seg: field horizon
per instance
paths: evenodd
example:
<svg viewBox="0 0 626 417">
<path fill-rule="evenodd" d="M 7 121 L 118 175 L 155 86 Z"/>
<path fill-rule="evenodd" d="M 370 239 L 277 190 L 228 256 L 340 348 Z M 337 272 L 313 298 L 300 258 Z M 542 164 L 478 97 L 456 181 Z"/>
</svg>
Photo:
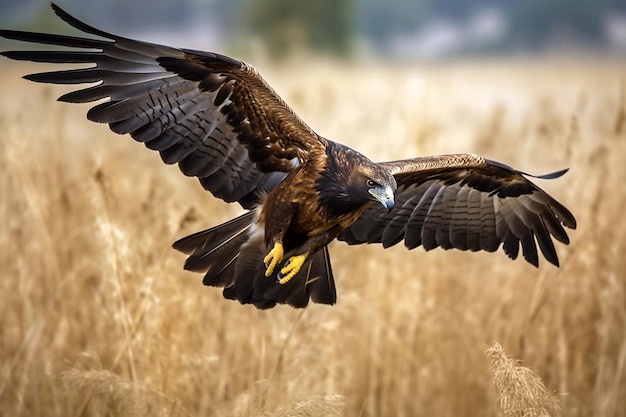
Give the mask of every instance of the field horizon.
<svg viewBox="0 0 626 417">
<path fill-rule="evenodd" d="M 202 286 L 202 276 L 182 270 L 185 257 L 170 247 L 180 237 L 218 224 L 242 212 L 239 207 L 221 202 L 203 190 L 196 179 L 183 177 L 178 168 L 164 165 L 157 154 L 84 118 L 89 106 L 54 102 L 70 88 L 34 84 L 18 77 L 48 69 L 44 66 L 13 64 L 2 59 L 0 111 L 0 243 L 2 337 L 0 343 L 0 415 L 101 416 L 115 415 L 222 416 L 622 416 L 626 417 L 626 227 L 623 217 L 626 191 L 626 80 L 623 63 L 564 60 L 541 62 L 514 60 L 408 65 L 309 62 L 257 68 L 293 109 L 320 134 L 358 149 L 376 161 L 432 154 L 472 152 L 538 175 L 569 167 L 570 171 L 558 180 L 533 180 L 573 212 L 578 222 L 569 246 L 557 244 L 561 267 L 555 268 L 542 259 L 537 269 L 520 259 L 511 262 L 502 251 L 484 253 L 363 246 L 351 247 L 336 241 L 329 247 L 339 296 L 336 306 L 310 305 L 301 311 L 284 305 L 264 312 L 223 298 L 219 289 Z M 498 398 L 507 388 L 533 386 L 536 376 L 546 389 L 530 396 L 543 400 L 523 411 Z M 533 375 L 519 371 L 506 357 L 518 359 Z"/>
</svg>

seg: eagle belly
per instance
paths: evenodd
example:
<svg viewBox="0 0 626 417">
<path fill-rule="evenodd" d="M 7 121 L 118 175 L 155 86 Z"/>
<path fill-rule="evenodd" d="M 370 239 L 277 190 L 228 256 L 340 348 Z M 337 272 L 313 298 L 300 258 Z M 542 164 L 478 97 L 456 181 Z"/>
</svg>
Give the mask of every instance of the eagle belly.
<svg viewBox="0 0 626 417">
<path fill-rule="evenodd" d="M 265 238 L 268 250 L 278 241 L 286 245 L 286 251 L 293 250 L 300 253 L 312 253 L 329 243 L 345 229 L 352 225 L 373 202 L 366 198 L 344 198 L 352 192 L 345 189 L 346 184 L 353 181 L 345 176 L 356 171 L 351 163 L 362 163 L 359 158 L 352 155 L 353 151 L 330 142 L 324 152 L 313 155 L 295 170 L 289 173 L 267 196 L 263 203 L 259 221 L 265 225 Z"/>
</svg>

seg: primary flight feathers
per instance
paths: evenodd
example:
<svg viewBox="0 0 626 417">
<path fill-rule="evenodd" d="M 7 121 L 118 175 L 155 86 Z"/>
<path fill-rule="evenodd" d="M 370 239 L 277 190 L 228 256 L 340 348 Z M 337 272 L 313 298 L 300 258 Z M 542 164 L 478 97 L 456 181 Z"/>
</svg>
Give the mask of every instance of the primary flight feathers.
<svg viewBox="0 0 626 417">
<path fill-rule="evenodd" d="M 564 227 L 576 228 L 575 219 L 566 208 L 527 179 L 525 173 L 472 154 L 432 156 L 376 164 L 353 149 L 321 137 L 304 123 L 250 65 L 219 54 L 169 47 L 120 37 L 97 29 L 74 18 L 53 4 L 53 11 L 67 23 L 102 40 L 19 31 L 1 30 L 0 36 L 21 41 L 72 48 L 60 51 L 13 51 L 1 53 L 11 59 L 64 64 L 94 64 L 90 67 L 34 74 L 24 77 L 32 81 L 61 84 L 99 83 L 61 96 L 60 101 L 89 102 L 107 99 L 91 108 L 87 119 L 108 124 L 115 133 L 127 134 L 159 153 L 166 164 L 177 164 L 185 175 L 198 177 L 203 187 L 226 202 L 236 202 L 250 211 L 234 220 L 179 240 L 173 247 L 190 254 L 184 268 L 205 273 L 204 284 L 224 287 L 224 296 L 267 309 L 281 302 L 302 308 L 310 301 L 332 304 L 337 300 L 327 244 L 337 238 L 350 244 L 381 243 L 385 248 L 403 241 L 410 250 L 414 247 L 495 251 L 502 244 L 505 253 L 515 260 L 521 246 L 524 259 L 536 266 L 539 260 L 537 246 L 549 262 L 559 265 L 552 237 L 565 244 L 570 243 Z M 557 178 L 566 170 L 542 177 Z"/>
</svg>

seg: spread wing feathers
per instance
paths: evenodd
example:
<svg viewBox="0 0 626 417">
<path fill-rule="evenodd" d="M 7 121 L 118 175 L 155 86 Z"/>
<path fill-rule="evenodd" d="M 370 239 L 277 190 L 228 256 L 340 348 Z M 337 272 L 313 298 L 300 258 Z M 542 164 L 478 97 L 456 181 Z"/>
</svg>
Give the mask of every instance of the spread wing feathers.
<svg viewBox="0 0 626 417">
<path fill-rule="evenodd" d="M 289 172 L 314 147 L 323 147 L 322 140 L 292 111 L 251 66 L 223 55 L 175 48 L 128 39 L 98 30 L 74 18 L 53 4 L 54 11 L 60 18 L 81 31 L 101 37 L 105 40 L 17 31 L 1 30 L 0 36 L 15 40 L 74 48 L 69 51 L 12 51 L 1 53 L 11 59 L 64 64 L 96 64 L 92 67 L 33 74 L 25 77 L 31 81 L 64 84 L 99 83 L 93 86 L 63 95 L 58 100 L 79 103 L 109 98 L 91 109 L 87 116 L 90 120 L 109 124 L 114 132 L 131 136 L 151 149 L 159 151 L 164 162 L 168 164 L 178 163 L 184 175 L 199 177 L 204 188 L 228 202 L 239 201 L 247 208 L 255 203 L 270 179 L 275 180 L 276 176 L 267 176 L 273 172 Z"/>
<path fill-rule="evenodd" d="M 566 244 L 570 242 L 563 226 L 574 229 L 577 224 L 572 214 L 561 204 L 526 178 L 525 174 L 500 163 L 469 154 L 456 154 L 381 163 L 392 171 L 398 183 L 394 210 L 388 214 L 376 206 L 369 207 L 360 218 L 338 237 L 350 244 L 371 243 L 382 243 L 385 248 L 403 241 L 409 249 L 422 245 L 427 251 L 437 247 L 475 251 L 482 250 L 493 252 L 502 244 L 504 252 L 512 259 L 518 257 L 520 242 L 524 258 L 533 265 L 538 266 L 537 244 L 547 260 L 558 266 L 558 259 L 552 238 Z M 562 175 L 568 170 L 564 170 L 536 178 L 551 179 Z"/>
</svg>

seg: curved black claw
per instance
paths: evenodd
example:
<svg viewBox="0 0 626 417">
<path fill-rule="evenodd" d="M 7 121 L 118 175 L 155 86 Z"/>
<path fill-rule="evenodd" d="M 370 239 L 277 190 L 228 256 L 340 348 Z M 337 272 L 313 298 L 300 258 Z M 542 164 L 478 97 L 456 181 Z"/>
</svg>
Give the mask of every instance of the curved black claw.
<svg viewBox="0 0 626 417">
<path fill-rule="evenodd" d="M 276 279 L 278 283 L 281 283 L 281 281 L 284 277 L 285 276 L 281 274 L 282 269 L 286 267 L 290 264 L 291 260 L 290 258 L 283 263 L 282 267 L 276 274 Z"/>
<path fill-rule="evenodd" d="M 277 282 L 281 283 L 281 282 L 284 277 L 281 273 L 282 267 L 281 270 L 278 271 L 276 275 Z M 283 264 L 283 268 L 287 267 L 291 262 L 291 258 L 289 259 L 287 259 Z"/>
</svg>

